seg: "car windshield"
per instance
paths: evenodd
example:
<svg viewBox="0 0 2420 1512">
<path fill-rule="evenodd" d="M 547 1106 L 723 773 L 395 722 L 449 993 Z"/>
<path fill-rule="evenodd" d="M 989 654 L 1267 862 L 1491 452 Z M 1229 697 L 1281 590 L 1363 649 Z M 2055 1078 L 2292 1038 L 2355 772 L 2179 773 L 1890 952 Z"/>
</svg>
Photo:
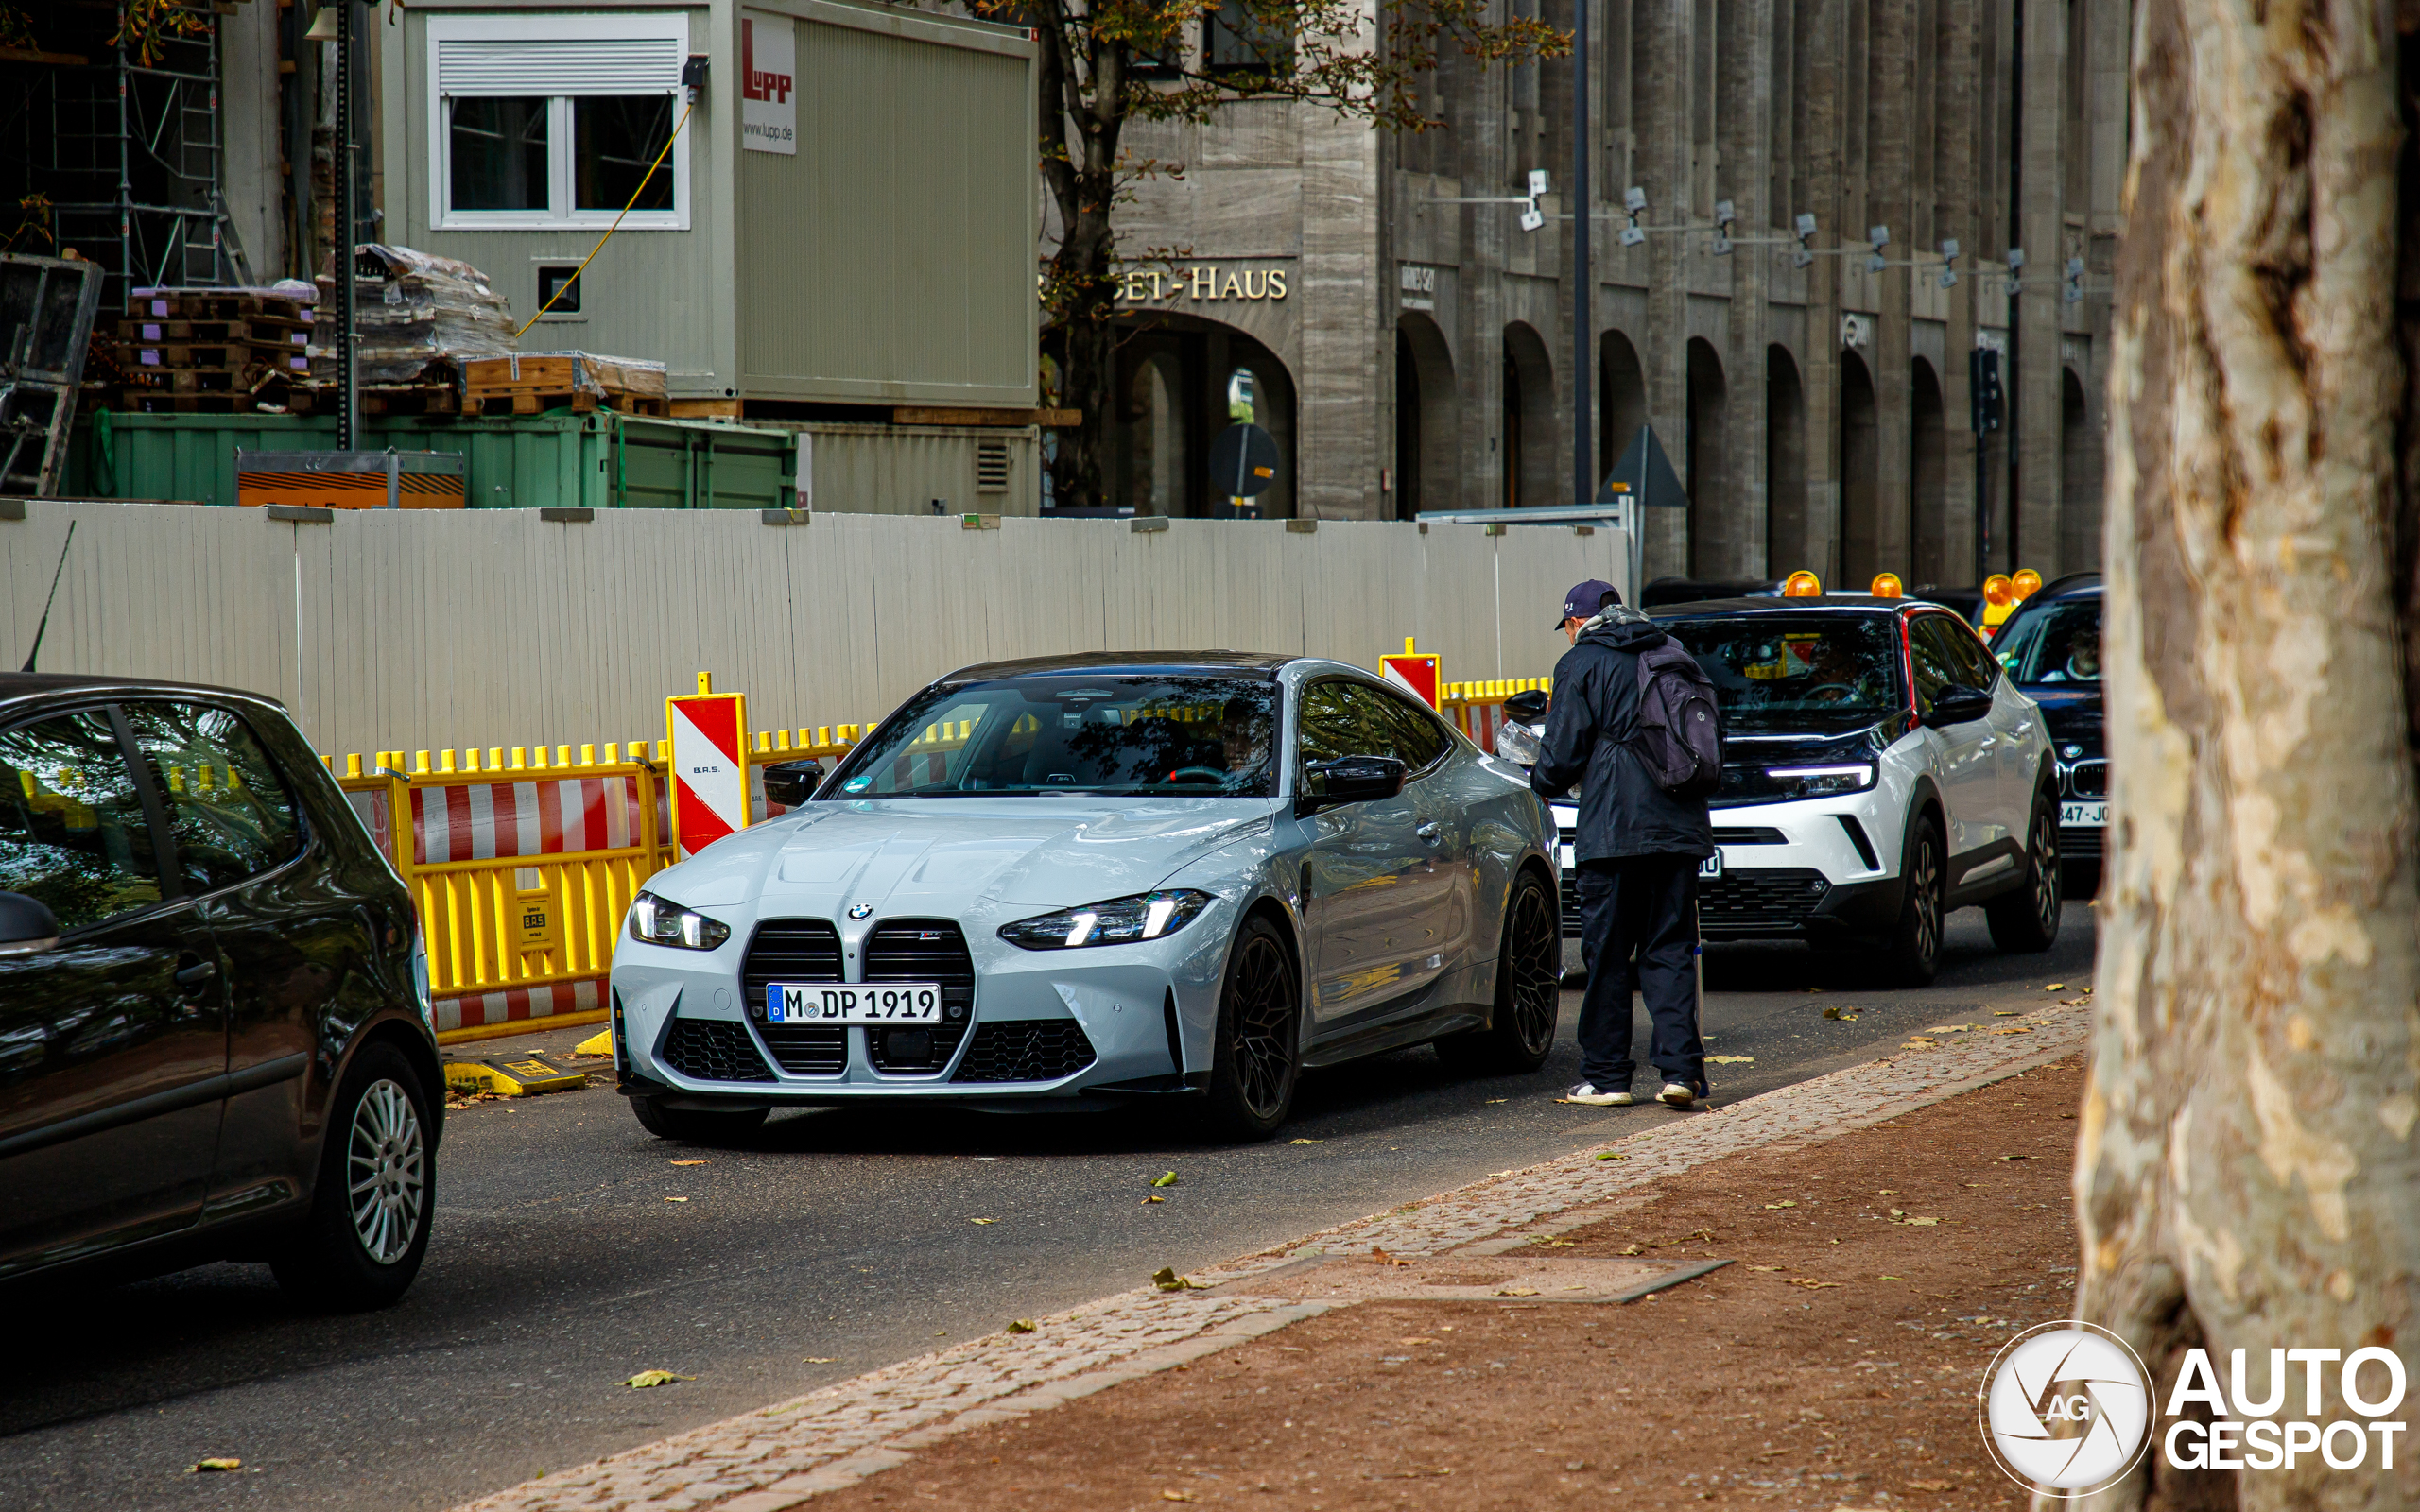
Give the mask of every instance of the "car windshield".
<svg viewBox="0 0 2420 1512">
<path fill-rule="evenodd" d="M 1883 614 L 1808 616 L 1761 614 L 1732 619 L 1684 619 L 1663 627 L 1693 654 L 1715 685 L 1725 727 L 1734 730 L 1806 725 L 1811 716 L 1825 725 L 1880 718 L 1907 704 L 1900 684 L 1901 660 L 1893 618 Z"/>
<path fill-rule="evenodd" d="M 824 797 L 833 799 L 1085 793 L 1156 796 L 1268 797 L 1274 792 L 1277 687 L 1271 682 L 1223 676 L 1103 677 L 1068 674 L 1032 676 L 928 689 L 913 699 L 844 763 Z"/>
<path fill-rule="evenodd" d="M 2012 679 L 2021 684 L 2099 683 L 2100 679 L 2100 601 L 2096 596 L 2045 605 L 2008 626 L 1993 650 Z"/>
</svg>

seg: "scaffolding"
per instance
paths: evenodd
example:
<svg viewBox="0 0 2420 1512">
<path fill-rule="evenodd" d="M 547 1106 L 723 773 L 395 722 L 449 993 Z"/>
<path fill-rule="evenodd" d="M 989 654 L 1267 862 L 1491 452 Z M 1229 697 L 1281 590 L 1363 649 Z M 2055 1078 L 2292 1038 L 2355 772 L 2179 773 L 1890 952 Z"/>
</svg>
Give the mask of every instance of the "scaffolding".
<svg viewBox="0 0 2420 1512">
<path fill-rule="evenodd" d="M 0 98 L 10 76 L 24 76 L 30 85 L 1 144 L 0 186 L 14 179 L 25 184 L 16 196 L 47 198 L 54 249 L 73 249 L 105 269 L 104 307 L 122 310 L 135 287 L 237 285 L 252 282 L 222 198 L 219 28 L 211 0 L 117 0 L 114 5 L 67 4 L 48 9 L 41 26 L 39 55 L 0 48 Z M 47 249 L 26 245 L 21 235 L 18 251 Z"/>
</svg>

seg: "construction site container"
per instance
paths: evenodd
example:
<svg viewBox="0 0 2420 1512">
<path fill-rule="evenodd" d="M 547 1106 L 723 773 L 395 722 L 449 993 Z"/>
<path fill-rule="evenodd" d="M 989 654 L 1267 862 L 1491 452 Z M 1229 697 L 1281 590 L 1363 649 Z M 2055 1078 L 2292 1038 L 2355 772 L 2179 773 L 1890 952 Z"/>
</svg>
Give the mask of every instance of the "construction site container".
<svg viewBox="0 0 2420 1512">
<path fill-rule="evenodd" d="M 490 419 L 364 418 L 361 448 L 452 452 L 465 456 L 469 507 L 785 508 L 795 507 L 795 440 L 788 432 L 721 423 L 644 418 L 601 411 Z M 74 495 L 237 504 L 236 453 L 278 450 L 319 451 L 334 447 L 334 416 L 130 414 L 104 412 L 79 420 L 66 490 Z"/>
</svg>

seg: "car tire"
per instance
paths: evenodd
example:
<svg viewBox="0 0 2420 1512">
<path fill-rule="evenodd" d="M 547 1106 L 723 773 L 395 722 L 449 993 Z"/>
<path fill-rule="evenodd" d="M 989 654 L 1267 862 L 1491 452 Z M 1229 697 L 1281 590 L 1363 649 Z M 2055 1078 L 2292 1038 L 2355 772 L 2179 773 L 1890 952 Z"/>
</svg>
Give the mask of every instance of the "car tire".
<svg viewBox="0 0 2420 1512">
<path fill-rule="evenodd" d="M 2003 953 L 2036 954 L 2048 950 L 2058 935 L 2063 896 L 2063 873 L 2057 833 L 2056 804 L 2047 796 L 2038 797 L 2030 819 L 2022 885 L 1986 903 L 1985 911 L 1993 942 Z"/>
<path fill-rule="evenodd" d="M 1928 986 L 1937 973 L 1941 949 L 1945 878 L 1945 852 L 1939 826 L 1929 816 L 1919 816 L 1911 825 L 1902 871 L 1903 898 L 1900 915 L 1889 936 L 1887 951 L 1888 973 L 1898 986 L 1910 987 Z"/>
<path fill-rule="evenodd" d="M 1287 1121 L 1301 1074 L 1301 995 L 1299 976 L 1283 936 L 1267 919 L 1255 916 L 1244 921 L 1232 945 L 1219 1006 L 1207 1102 L 1207 1123 L 1214 1135 L 1233 1141 L 1255 1141 L 1269 1137 Z"/>
<path fill-rule="evenodd" d="M 364 1311 L 390 1305 L 409 1287 L 424 1259 L 433 1220 L 435 1127 L 427 1092 L 407 1058 L 391 1045 L 373 1043 L 359 1049 L 328 1108 L 312 1208 L 293 1240 L 270 1259 L 280 1288 L 312 1307 L 337 1312 Z"/>
<path fill-rule="evenodd" d="M 721 1144 L 739 1142 L 755 1132 L 767 1119 L 769 1108 L 722 1111 L 667 1108 L 654 1098 L 633 1097 L 629 1100 L 631 1110 L 643 1127 L 658 1138 L 704 1144 Z"/>
<path fill-rule="evenodd" d="M 1544 1064 L 1552 1047 L 1560 1011 L 1562 945 L 1554 898 L 1534 873 L 1523 872 L 1516 878 L 1506 903 L 1493 1012 L 1489 1027 L 1448 1036 L 1435 1042 L 1441 1058 L 1450 1067 L 1481 1075 L 1529 1074 Z"/>
</svg>

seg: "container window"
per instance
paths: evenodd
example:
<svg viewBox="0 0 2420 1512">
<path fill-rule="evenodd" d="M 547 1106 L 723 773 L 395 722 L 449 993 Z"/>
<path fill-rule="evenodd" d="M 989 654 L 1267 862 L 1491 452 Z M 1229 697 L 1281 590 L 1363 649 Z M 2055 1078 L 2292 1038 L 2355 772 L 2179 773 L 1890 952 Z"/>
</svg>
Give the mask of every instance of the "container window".
<svg viewBox="0 0 2420 1512">
<path fill-rule="evenodd" d="M 576 208 L 619 212 L 628 204 L 634 211 L 670 211 L 673 207 L 673 178 L 662 165 L 648 171 L 667 144 L 674 123 L 671 98 L 667 96 L 583 96 L 574 99 Z"/>
<path fill-rule="evenodd" d="M 450 144 L 453 167 L 452 202 L 454 208 L 472 211 L 545 210 L 548 205 L 548 101 L 539 97 L 476 97 L 450 101 Z"/>
</svg>

